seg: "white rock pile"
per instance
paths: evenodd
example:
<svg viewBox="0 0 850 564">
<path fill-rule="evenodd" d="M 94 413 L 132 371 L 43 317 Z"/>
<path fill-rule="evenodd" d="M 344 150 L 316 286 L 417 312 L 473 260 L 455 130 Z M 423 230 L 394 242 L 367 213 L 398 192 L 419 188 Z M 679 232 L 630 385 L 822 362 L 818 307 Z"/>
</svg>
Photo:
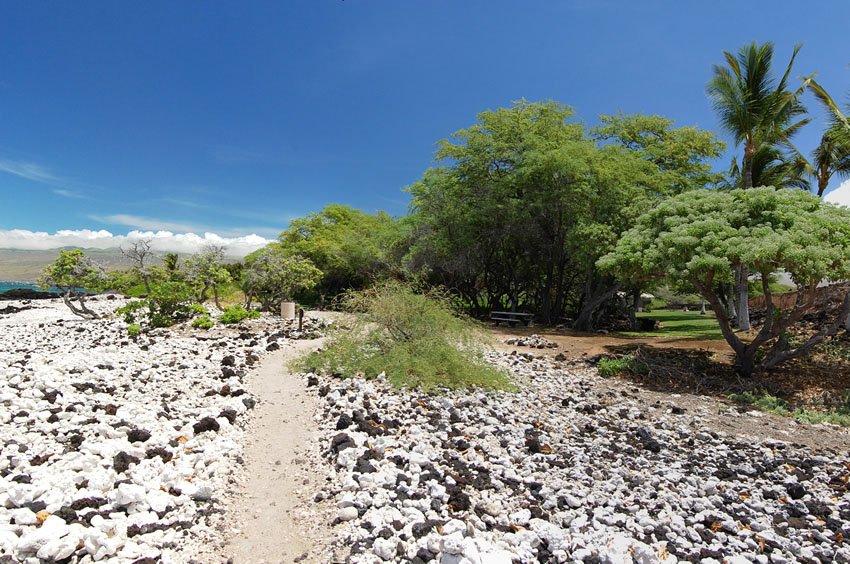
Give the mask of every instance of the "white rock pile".
<svg viewBox="0 0 850 564">
<path fill-rule="evenodd" d="M 528 336 L 513 337 L 506 340 L 506 344 L 521 347 L 528 347 L 537 349 L 552 348 L 558 348 L 559 345 L 555 342 L 536 334 Z"/>
<path fill-rule="evenodd" d="M 508 367 L 523 383 L 518 392 L 452 392 L 443 395 L 396 391 L 381 380 L 310 378 L 322 399 L 323 447 L 333 472 L 333 483 L 315 499 L 336 502 L 339 545 L 351 562 L 479 563 L 550 562 L 649 563 L 686 561 L 713 564 L 809 562 L 850 562 L 850 493 L 850 461 L 845 453 L 817 453 L 781 441 L 731 436 L 706 427 L 699 413 L 674 405 L 649 404 L 626 391 L 615 391 L 586 364 L 563 365 L 525 355 L 493 355 L 493 361 Z"/>
<path fill-rule="evenodd" d="M 216 499 L 227 489 L 242 449 L 241 420 L 257 401 L 243 387 L 243 376 L 265 351 L 279 347 L 277 340 L 292 335 L 293 326 L 268 318 L 248 322 L 242 327 L 216 328 L 208 332 L 158 329 L 131 340 L 119 318 L 87 321 L 72 317 L 59 300 L 16 305 L 0 318 L 0 553 L 4 562 L 189 562 L 199 544 L 217 534 L 213 526 L 220 510 Z M 94 298 L 92 307 L 107 312 L 125 301 Z"/>
</svg>

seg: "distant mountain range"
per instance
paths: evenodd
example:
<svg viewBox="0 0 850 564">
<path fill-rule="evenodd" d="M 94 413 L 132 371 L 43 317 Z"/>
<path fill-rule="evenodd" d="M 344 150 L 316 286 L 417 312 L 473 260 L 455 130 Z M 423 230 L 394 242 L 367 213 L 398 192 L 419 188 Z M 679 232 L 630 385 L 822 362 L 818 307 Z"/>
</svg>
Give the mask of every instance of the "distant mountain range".
<svg viewBox="0 0 850 564">
<path fill-rule="evenodd" d="M 35 280 L 39 277 L 44 267 L 52 262 L 58 257 L 60 250 L 69 250 L 77 247 L 67 247 L 62 249 L 38 250 L 0 249 L 0 280 L 30 281 Z M 130 263 L 125 259 L 119 249 L 82 249 L 88 255 L 107 270 L 115 270 L 129 267 Z"/>
</svg>

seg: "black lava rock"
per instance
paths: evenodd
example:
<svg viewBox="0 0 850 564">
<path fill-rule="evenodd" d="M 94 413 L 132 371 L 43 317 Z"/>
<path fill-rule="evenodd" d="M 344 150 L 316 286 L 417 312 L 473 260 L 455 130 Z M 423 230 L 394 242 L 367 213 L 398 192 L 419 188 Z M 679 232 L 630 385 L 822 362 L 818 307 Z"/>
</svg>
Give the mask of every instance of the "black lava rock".
<svg viewBox="0 0 850 564">
<path fill-rule="evenodd" d="M 218 422 L 214 417 L 206 416 L 198 422 L 193 425 L 193 430 L 195 434 L 197 434 L 208 431 L 216 431 L 216 432 L 220 430 L 220 426 Z"/>
<path fill-rule="evenodd" d="M 130 464 L 139 463 L 140 459 L 123 451 L 122 451 L 114 456 L 113 461 L 113 467 L 116 472 L 120 473 L 125 471 L 129 468 Z"/>
<path fill-rule="evenodd" d="M 133 429 L 128 432 L 127 438 L 129 442 L 146 442 L 151 437 L 151 433 L 149 431 L 142 429 Z"/>
</svg>

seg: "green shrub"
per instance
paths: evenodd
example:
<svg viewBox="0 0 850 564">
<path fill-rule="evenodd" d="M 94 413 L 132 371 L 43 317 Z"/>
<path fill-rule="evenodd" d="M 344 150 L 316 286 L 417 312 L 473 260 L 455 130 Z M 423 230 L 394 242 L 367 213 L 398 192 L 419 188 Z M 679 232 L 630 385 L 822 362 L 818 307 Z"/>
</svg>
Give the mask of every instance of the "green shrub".
<svg viewBox="0 0 850 564">
<path fill-rule="evenodd" d="M 205 315 L 209 316 L 209 312 L 206 307 L 201 304 L 195 303 L 190 306 L 189 310 L 192 314 L 201 316 Z"/>
<path fill-rule="evenodd" d="M 209 329 L 214 326 L 214 322 L 208 314 L 204 315 L 201 315 L 195 318 L 192 323 L 192 327 L 202 329 Z"/>
<path fill-rule="evenodd" d="M 644 363 L 639 361 L 632 355 L 625 355 L 619 358 L 603 358 L 599 360 L 596 367 L 599 375 L 604 378 L 614 377 L 625 371 L 640 373 L 646 373 L 648 366 Z"/>
<path fill-rule="evenodd" d="M 351 376 L 360 373 L 370 378 L 384 372 L 392 384 L 399 387 L 418 387 L 423 389 L 480 387 L 497 388 L 510 388 L 506 373 L 487 363 L 483 355 L 486 335 L 479 325 L 470 320 L 458 316 L 446 296 L 433 291 L 425 295 L 414 293 L 410 287 L 390 281 L 371 289 L 346 294 L 341 303 L 352 316 L 351 327 L 340 327 L 332 333 L 329 343 L 323 350 L 307 356 L 298 363 L 298 367 Z"/>
<path fill-rule="evenodd" d="M 191 311 L 190 304 L 192 296 L 191 290 L 185 283 L 172 281 L 168 281 L 152 286 L 150 294 L 146 299 L 129 302 L 123 306 L 116 309 L 116 313 L 123 316 L 125 322 L 131 324 L 143 320 L 152 327 L 168 327 L 189 316 Z"/>
<path fill-rule="evenodd" d="M 140 325 L 136 323 L 132 323 L 127 327 L 127 331 L 129 336 L 134 338 L 139 336 L 141 332 L 141 327 Z"/>
<path fill-rule="evenodd" d="M 147 303 L 143 300 L 141 301 L 133 301 L 129 302 L 123 306 L 116 308 L 115 313 L 121 315 L 126 324 L 135 324 L 139 315 L 141 314 L 141 310 L 147 308 Z"/>
<path fill-rule="evenodd" d="M 782 416 L 791 417 L 800 423 L 811 424 L 827 423 L 846 427 L 850 426 L 850 395 L 845 395 L 844 403 L 836 407 L 818 406 L 806 406 L 794 408 L 790 403 L 783 399 L 772 395 L 764 390 L 757 390 L 752 392 L 734 393 L 727 396 L 733 401 L 750 406 L 756 409 Z"/>
<path fill-rule="evenodd" d="M 238 323 L 246 319 L 255 319 L 260 317 L 260 313 L 255 310 L 247 310 L 241 305 L 237 305 L 226 308 L 218 320 L 225 324 L 231 324 Z"/>
</svg>

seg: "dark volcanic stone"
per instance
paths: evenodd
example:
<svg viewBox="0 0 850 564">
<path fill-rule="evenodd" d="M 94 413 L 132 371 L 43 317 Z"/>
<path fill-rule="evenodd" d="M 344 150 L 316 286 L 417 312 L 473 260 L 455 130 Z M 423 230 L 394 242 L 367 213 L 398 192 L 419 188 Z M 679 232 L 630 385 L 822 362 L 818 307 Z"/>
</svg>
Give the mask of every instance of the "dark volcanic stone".
<svg viewBox="0 0 850 564">
<path fill-rule="evenodd" d="M 228 420 L 232 424 L 235 422 L 237 414 L 236 410 L 230 409 L 225 409 L 220 413 L 219 417 L 222 417 Z"/>
<path fill-rule="evenodd" d="M 206 416 L 198 422 L 193 425 L 193 430 L 195 434 L 199 434 L 203 432 L 210 431 L 216 431 L 216 432 L 220 430 L 220 426 L 218 422 L 214 417 Z"/>
<path fill-rule="evenodd" d="M 352 438 L 348 435 L 344 433 L 339 433 L 332 438 L 330 448 L 331 452 L 338 453 L 348 448 L 353 448 L 357 445 Z"/>
<path fill-rule="evenodd" d="M 172 460 L 173 456 L 171 452 L 161 447 L 156 447 L 154 448 L 150 448 L 146 450 L 146 458 L 150 459 L 157 456 L 161 458 L 163 462 L 168 462 Z"/>
<path fill-rule="evenodd" d="M 253 409 L 256 405 L 256 399 L 252 397 L 247 397 L 242 399 L 243 406 L 244 404 L 247 409 Z"/>
<path fill-rule="evenodd" d="M 221 365 L 224 366 L 235 366 L 236 361 L 234 356 L 232 355 L 228 355 L 222 358 Z"/>
<path fill-rule="evenodd" d="M 114 456 L 113 461 L 113 467 L 116 472 L 121 473 L 128 469 L 130 464 L 139 463 L 140 459 L 123 451 L 122 451 Z"/>
<path fill-rule="evenodd" d="M 336 430 L 342 430 L 347 428 L 351 426 L 353 422 L 351 417 L 344 413 L 340 415 L 340 416 L 336 424 Z"/>
<path fill-rule="evenodd" d="M 791 498 L 795 500 L 798 500 L 805 496 L 808 492 L 801 484 L 795 483 L 786 487 L 786 490 Z"/>
<path fill-rule="evenodd" d="M 88 498 L 84 498 L 78 499 L 72 502 L 70 506 L 71 509 L 77 511 L 88 508 L 96 509 L 108 502 L 105 498 L 90 497 Z"/>
<path fill-rule="evenodd" d="M 133 429 L 128 432 L 127 438 L 129 442 L 146 442 L 151 437 L 151 433 L 149 431 L 142 429 Z"/>
</svg>

